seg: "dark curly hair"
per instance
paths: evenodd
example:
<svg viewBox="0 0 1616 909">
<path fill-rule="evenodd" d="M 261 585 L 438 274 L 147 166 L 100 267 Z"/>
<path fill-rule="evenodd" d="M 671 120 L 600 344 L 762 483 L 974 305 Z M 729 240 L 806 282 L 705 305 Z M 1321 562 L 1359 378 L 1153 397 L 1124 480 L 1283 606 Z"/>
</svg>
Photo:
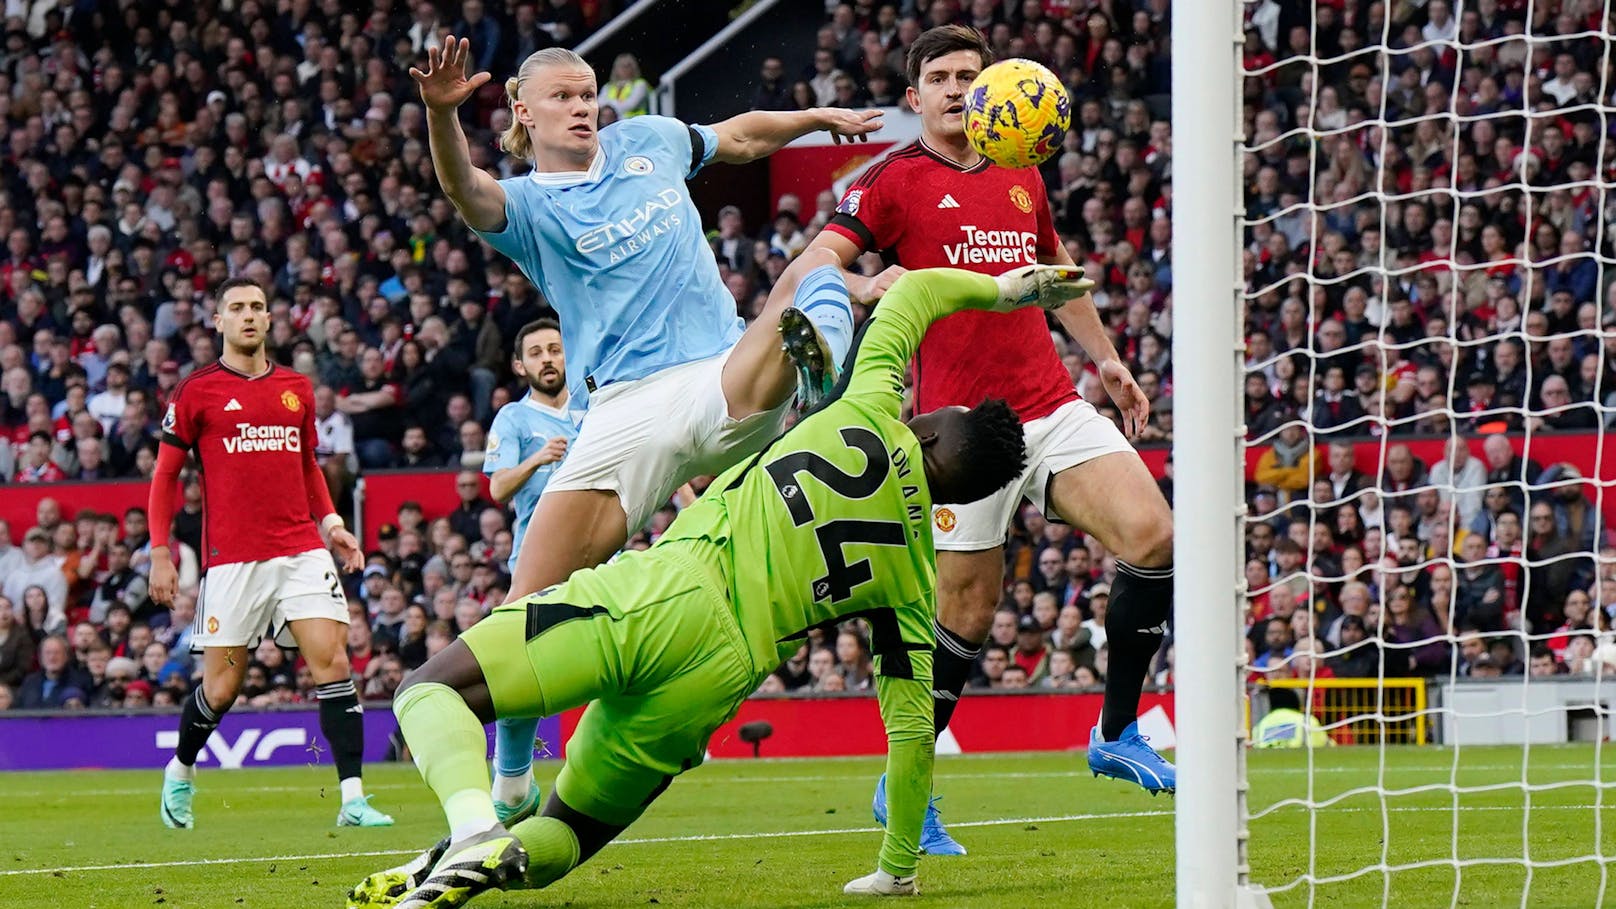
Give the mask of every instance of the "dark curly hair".
<svg viewBox="0 0 1616 909">
<path fill-rule="evenodd" d="M 956 468 L 946 482 L 933 490 L 934 501 L 961 505 L 977 501 L 996 493 L 1022 473 L 1026 463 L 1025 441 L 1021 421 L 1004 399 L 986 399 L 964 415 L 961 445 L 955 462 Z"/>
</svg>

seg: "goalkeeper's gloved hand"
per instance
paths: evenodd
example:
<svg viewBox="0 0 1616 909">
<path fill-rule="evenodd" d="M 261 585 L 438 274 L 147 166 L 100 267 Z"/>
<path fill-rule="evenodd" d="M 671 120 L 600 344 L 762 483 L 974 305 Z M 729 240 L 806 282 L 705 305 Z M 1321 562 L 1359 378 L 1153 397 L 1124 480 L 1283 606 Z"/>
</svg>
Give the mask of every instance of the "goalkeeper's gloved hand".
<svg viewBox="0 0 1616 909">
<path fill-rule="evenodd" d="M 1028 306 L 1038 306 L 1048 311 L 1054 311 L 1090 292 L 1096 285 L 1095 281 L 1086 278 L 1082 266 L 1049 265 L 1038 264 L 1018 267 L 995 277 L 1000 295 L 994 310 L 1005 312 Z"/>
</svg>

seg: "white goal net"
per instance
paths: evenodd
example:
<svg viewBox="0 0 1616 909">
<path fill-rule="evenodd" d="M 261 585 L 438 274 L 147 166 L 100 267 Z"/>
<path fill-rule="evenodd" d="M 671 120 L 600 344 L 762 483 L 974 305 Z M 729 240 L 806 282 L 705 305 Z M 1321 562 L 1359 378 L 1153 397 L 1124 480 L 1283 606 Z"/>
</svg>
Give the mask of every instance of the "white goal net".
<svg viewBox="0 0 1616 909">
<path fill-rule="evenodd" d="M 1611 901 L 1607 864 L 1616 853 L 1616 819 L 1605 745 L 1616 670 L 1616 550 L 1609 549 L 1616 453 L 1607 454 L 1604 428 L 1616 419 L 1614 196 L 1612 10 L 1598 0 L 1322 0 L 1316 3 L 1262 1 L 1244 5 L 1243 122 L 1246 503 L 1245 589 L 1251 748 L 1246 770 L 1251 881 L 1278 906 L 1597 906 Z"/>
</svg>

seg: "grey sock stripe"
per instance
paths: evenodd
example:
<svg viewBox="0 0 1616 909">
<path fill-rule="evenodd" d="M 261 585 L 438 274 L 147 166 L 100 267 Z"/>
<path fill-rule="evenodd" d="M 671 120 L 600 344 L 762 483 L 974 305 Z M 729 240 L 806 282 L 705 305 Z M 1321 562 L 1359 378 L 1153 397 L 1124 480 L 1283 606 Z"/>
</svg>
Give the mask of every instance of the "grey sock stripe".
<svg viewBox="0 0 1616 909">
<path fill-rule="evenodd" d="M 219 717 L 206 701 L 203 688 L 199 686 L 194 693 L 194 699 L 197 706 L 204 719 L 209 723 L 214 724 L 218 722 Z"/>
<path fill-rule="evenodd" d="M 1172 577 L 1174 573 L 1173 565 L 1162 567 L 1142 567 L 1136 566 L 1117 558 L 1116 563 L 1118 573 L 1126 573 L 1144 579 L 1163 579 Z"/>
<path fill-rule="evenodd" d="M 338 698 L 351 695 L 356 695 L 356 689 L 353 680 L 349 679 L 317 685 L 315 691 L 316 698 L 321 700 Z"/>
<path fill-rule="evenodd" d="M 963 659 L 974 660 L 980 655 L 980 648 L 965 647 L 957 635 L 934 623 L 934 635 L 937 641 L 948 650 Z"/>
</svg>

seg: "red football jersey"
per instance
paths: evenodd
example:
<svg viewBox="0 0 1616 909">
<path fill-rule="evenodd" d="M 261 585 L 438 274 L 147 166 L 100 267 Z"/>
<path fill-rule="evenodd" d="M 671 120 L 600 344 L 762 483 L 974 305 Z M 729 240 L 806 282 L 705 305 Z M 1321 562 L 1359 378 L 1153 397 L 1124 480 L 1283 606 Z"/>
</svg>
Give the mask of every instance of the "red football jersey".
<svg viewBox="0 0 1616 909">
<path fill-rule="evenodd" d="M 323 548 L 324 544 L 311 510 L 304 469 L 304 449 L 317 441 L 310 380 L 295 371 L 276 365 L 259 377 L 250 377 L 230 369 L 220 361 L 197 370 L 176 386 L 162 422 L 163 441 L 196 453 L 200 465 L 204 503 L 202 560 L 205 566 L 265 560 Z"/>
<path fill-rule="evenodd" d="M 951 266 L 994 276 L 1053 254 L 1061 247 L 1038 169 L 1007 169 L 985 160 L 963 169 L 918 140 L 872 166 L 849 188 L 827 228 L 907 269 Z M 935 323 L 926 334 L 915 356 L 916 412 L 956 405 L 973 407 L 988 397 L 1004 398 L 1024 422 L 1040 418 L 1078 397 L 1073 383 L 1053 346 L 1043 311 L 1031 308 L 1007 314 L 974 311 L 957 313 Z"/>
</svg>

